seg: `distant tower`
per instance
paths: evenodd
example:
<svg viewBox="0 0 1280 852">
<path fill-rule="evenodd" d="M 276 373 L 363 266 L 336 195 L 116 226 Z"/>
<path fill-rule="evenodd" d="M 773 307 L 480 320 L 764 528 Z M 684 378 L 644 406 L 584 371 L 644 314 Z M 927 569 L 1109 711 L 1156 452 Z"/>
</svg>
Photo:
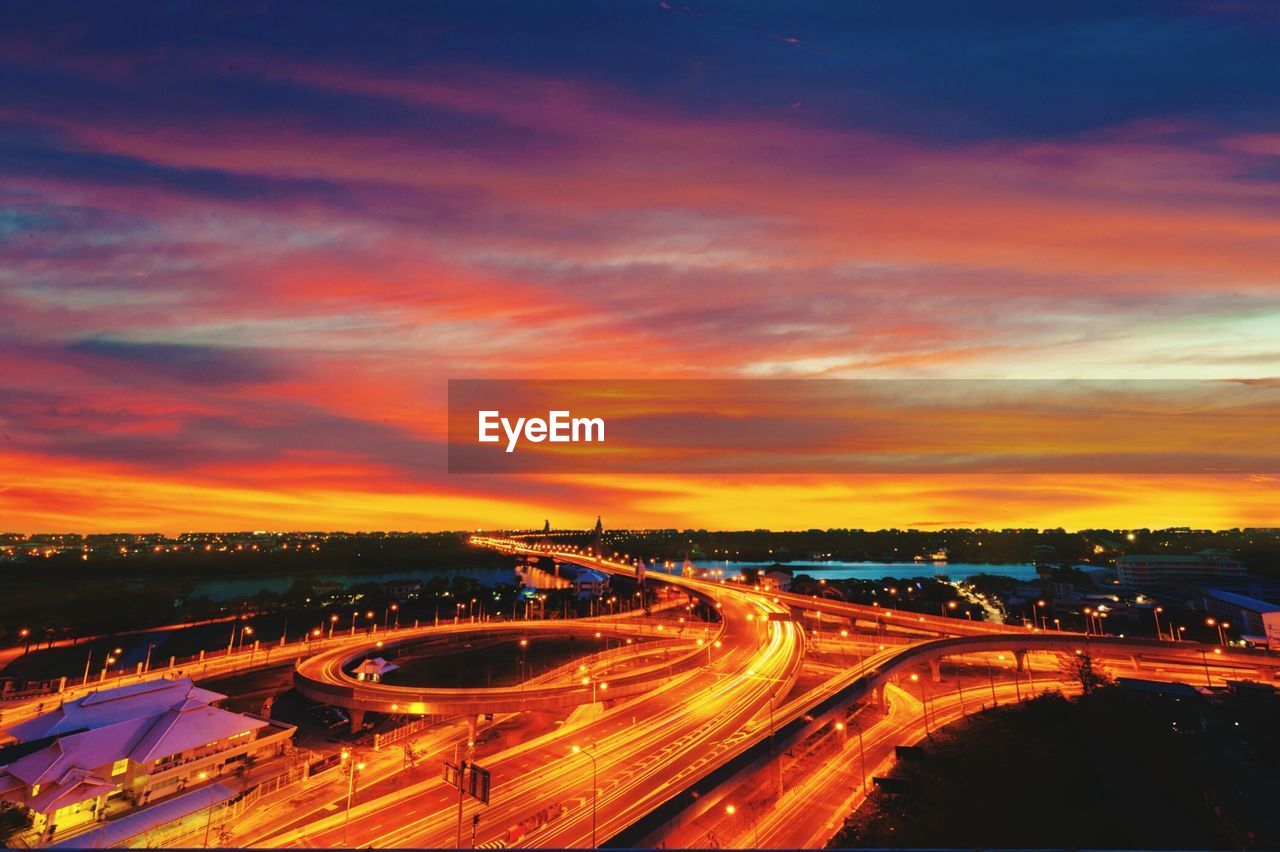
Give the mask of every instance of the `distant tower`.
<svg viewBox="0 0 1280 852">
<path fill-rule="evenodd" d="M 603 530 L 601 517 L 598 515 L 594 530 L 594 535 L 592 545 L 592 551 L 597 558 L 603 557 Z"/>
<path fill-rule="evenodd" d="M 544 535 L 549 535 L 551 531 L 550 523 L 548 519 L 544 521 Z"/>
</svg>

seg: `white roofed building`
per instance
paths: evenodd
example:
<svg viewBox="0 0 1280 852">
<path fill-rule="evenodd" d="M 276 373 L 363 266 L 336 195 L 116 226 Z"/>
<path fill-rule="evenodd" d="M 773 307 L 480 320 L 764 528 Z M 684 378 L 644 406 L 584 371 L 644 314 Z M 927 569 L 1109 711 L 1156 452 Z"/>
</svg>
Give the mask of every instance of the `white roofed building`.
<svg viewBox="0 0 1280 852">
<path fill-rule="evenodd" d="M 133 808 L 207 780 L 234 773 L 247 759 L 262 760 L 287 753 L 294 727 L 252 715 L 235 713 L 213 705 L 227 696 L 195 686 L 189 678 L 151 681 L 95 692 L 7 729 L 19 743 L 0 750 L 0 798 L 23 806 L 32 813 L 35 828 L 47 838 L 101 819 L 109 803 Z"/>
<path fill-rule="evenodd" d="M 399 668 L 397 665 L 390 663 L 382 657 L 368 658 L 361 662 L 353 671 L 359 681 L 365 681 L 380 682 L 386 674 Z"/>
</svg>

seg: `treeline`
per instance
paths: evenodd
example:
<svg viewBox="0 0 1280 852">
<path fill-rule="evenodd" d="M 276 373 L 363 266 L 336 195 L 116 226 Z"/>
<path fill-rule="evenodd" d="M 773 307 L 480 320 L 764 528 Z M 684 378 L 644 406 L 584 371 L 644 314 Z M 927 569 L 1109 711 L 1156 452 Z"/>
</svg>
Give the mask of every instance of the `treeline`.
<svg viewBox="0 0 1280 852">
<path fill-rule="evenodd" d="M 1021 704 L 984 711 L 928 739 L 920 759 L 899 762 L 891 772 L 895 793 L 876 792 L 849 820 L 828 848 L 868 847 L 1177 849 L 1182 848 L 1280 848 L 1272 802 L 1280 791 L 1280 778 L 1274 768 L 1280 737 L 1273 724 L 1276 699 L 1229 696 L 1214 703 L 1147 694 L 1108 685 L 1070 702 L 1056 692 Z"/>
<path fill-rule="evenodd" d="M 1069 532 L 1062 530 L 822 530 L 814 529 L 805 531 L 708 531 L 704 530 L 625 532 L 607 532 L 606 544 L 617 552 L 666 560 L 711 560 L 724 559 L 761 562 L 803 561 L 818 558 L 846 561 L 910 561 L 946 549 L 948 561 L 976 563 L 1110 563 L 1118 556 L 1133 553 L 1191 554 L 1206 549 L 1228 550 L 1256 573 L 1280 573 L 1280 532 L 1233 530 L 1216 531 L 1088 530 Z M 584 545 L 590 542 L 586 535 L 570 543 Z"/>
</svg>

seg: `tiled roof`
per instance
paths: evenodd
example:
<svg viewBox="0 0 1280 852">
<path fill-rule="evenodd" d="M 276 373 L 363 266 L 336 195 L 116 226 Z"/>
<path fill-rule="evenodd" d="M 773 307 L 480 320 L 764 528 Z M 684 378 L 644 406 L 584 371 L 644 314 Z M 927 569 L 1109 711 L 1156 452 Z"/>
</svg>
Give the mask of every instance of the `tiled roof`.
<svg viewBox="0 0 1280 852">
<path fill-rule="evenodd" d="M 51 813 L 57 809 L 89 800 L 114 791 L 116 785 L 83 769 L 72 769 L 58 783 L 44 785 L 40 793 L 28 801 L 28 805 L 31 809 L 41 813 Z"/>
<path fill-rule="evenodd" d="M 208 702 L 224 696 L 194 686 L 188 678 L 164 682 L 157 688 L 142 690 L 130 687 L 92 695 L 23 724 L 28 730 L 59 729 L 75 720 L 78 730 L 51 738 L 43 747 L 18 755 L 0 769 L 0 789 L 14 786 L 14 781 L 24 787 L 41 786 L 41 791 L 27 803 L 40 812 L 48 812 L 50 801 L 57 808 L 98 796 L 100 784 L 114 790 L 116 785 L 107 777 L 114 763 L 127 757 L 139 765 L 269 725 L 265 720 L 212 707 Z"/>
<path fill-rule="evenodd" d="M 66 702 L 56 709 L 6 729 L 8 733 L 20 741 L 67 733 L 76 729 L 102 727 L 124 720 L 154 715 L 168 709 L 178 702 L 192 698 L 206 704 L 223 699 L 225 695 L 195 686 L 189 677 L 174 679 L 160 679 L 94 692 L 74 701 Z"/>
<path fill-rule="evenodd" d="M 231 712 L 207 705 L 191 706 L 184 704 L 185 709 L 171 709 L 159 716 L 128 754 L 138 764 L 161 758 L 237 734 L 253 731 L 268 725 L 264 720 Z"/>
<path fill-rule="evenodd" d="M 375 674 L 384 674 L 399 668 L 397 665 L 390 663 L 382 657 L 375 657 L 377 658 L 367 659 L 360 663 L 354 670 L 356 673 Z"/>
</svg>

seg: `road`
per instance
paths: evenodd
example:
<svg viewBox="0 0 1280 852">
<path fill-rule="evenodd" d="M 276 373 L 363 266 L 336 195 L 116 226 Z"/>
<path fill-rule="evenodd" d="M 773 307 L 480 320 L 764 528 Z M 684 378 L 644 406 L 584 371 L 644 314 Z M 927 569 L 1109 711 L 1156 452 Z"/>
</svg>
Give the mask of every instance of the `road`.
<svg viewBox="0 0 1280 852">
<path fill-rule="evenodd" d="M 283 823 L 264 833 L 257 846 L 450 847 L 471 845 L 472 817 L 477 814 L 476 844 L 585 848 L 604 842 L 730 759 L 767 740 L 771 731 L 796 721 L 807 743 L 864 697 L 882 692 L 888 713 L 881 722 L 864 720 L 863 743 L 869 768 L 895 745 L 923 735 L 923 718 L 893 682 L 914 669 L 925 673 L 918 682 L 932 695 L 929 666 L 970 664 L 986 673 L 988 696 L 1004 701 L 1026 694 L 1030 686 L 1024 674 L 1012 683 L 996 683 L 995 668 L 1012 670 L 1016 658 L 1088 652 L 1098 657 L 1115 655 L 1148 677 L 1154 668 L 1182 681 L 1199 666 L 1217 673 L 1265 675 L 1274 661 L 1267 657 L 1200 647 L 1062 634 L 964 622 L 957 637 L 957 620 L 886 614 L 869 607 L 840 613 L 852 619 L 851 634 L 839 640 L 810 635 L 788 615 L 795 603 L 744 586 L 662 574 L 652 578 L 714 601 L 722 617 L 717 648 L 712 632 L 704 643 L 707 659 L 696 667 L 647 684 L 643 693 L 608 699 L 606 713 L 574 714 L 567 723 L 510 748 L 470 747 L 464 734 L 436 739 L 434 761 L 449 754 L 472 758 L 492 773 L 493 798 L 487 807 L 464 798 L 437 777 L 426 777 L 300 826 Z M 747 824 L 740 808 L 715 816 L 700 799 L 703 817 L 712 821 L 688 845 L 707 845 L 713 833 L 717 842 L 754 845 L 757 830 L 763 845 L 810 846 L 851 806 L 848 784 L 830 784 L 785 797 L 777 808 L 761 811 L 762 794 L 745 788 Z M 790 695 L 804 661 L 806 643 L 822 647 L 831 676 L 802 695 Z M 981 678 L 975 694 L 946 692 L 930 698 L 931 724 L 939 725 L 983 699 Z M 634 577 L 631 565 L 559 550 L 557 559 Z M 1061 682 L 1054 673 L 1033 665 L 1036 689 Z M 833 666 L 829 658 L 848 649 L 860 656 L 857 665 Z M 543 552 L 505 541 L 477 542 L 516 553 Z M 716 802 L 727 809 L 732 791 L 716 790 Z M 906 630 L 888 634 L 896 618 Z M 817 719 L 808 714 L 816 707 L 827 707 Z M 849 770 L 847 743 L 840 762 Z"/>
<path fill-rule="evenodd" d="M 602 716 L 565 725 L 562 729 L 494 755 L 478 755 L 478 762 L 492 773 L 493 799 L 487 808 L 467 800 L 463 802 L 464 845 L 469 845 L 472 813 L 483 814 L 475 836 L 479 844 L 514 836 L 526 822 L 520 846 L 589 847 L 619 831 L 742 748 L 768 735 L 771 705 L 789 690 L 800 669 L 804 641 L 797 626 L 789 621 L 767 621 L 768 613 L 783 613 L 786 609 L 745 591 L 694 580 L 663 577 L 664 581 L 716 600 L 724 626 L 717 648 L 714 641 L 704 644 L 710 664 L 676 677 L 641 695 L 619 701 Z M 269 839 L 263 845 L 452 847 L 456 842 L 458 827 L 457 792 L 433 778 L 352 811 L 351 817 L 335 814 L 310 826 Z M 533 824 L 550 810 L 558 815 L 538 827 Z M 630 566 L 611 564 L 605 569 L 631 574 Z"/>
</svg>

